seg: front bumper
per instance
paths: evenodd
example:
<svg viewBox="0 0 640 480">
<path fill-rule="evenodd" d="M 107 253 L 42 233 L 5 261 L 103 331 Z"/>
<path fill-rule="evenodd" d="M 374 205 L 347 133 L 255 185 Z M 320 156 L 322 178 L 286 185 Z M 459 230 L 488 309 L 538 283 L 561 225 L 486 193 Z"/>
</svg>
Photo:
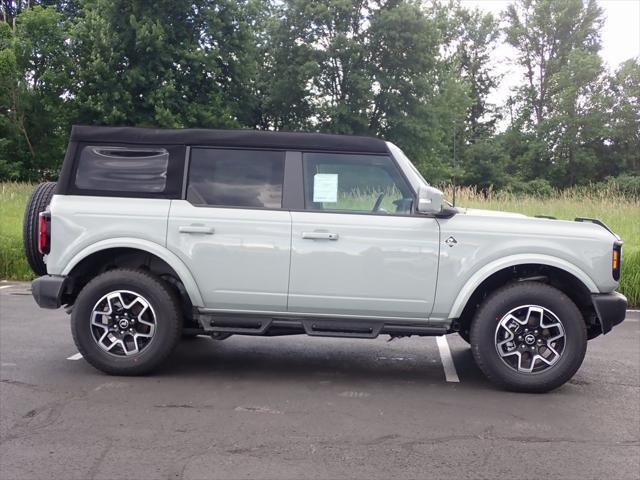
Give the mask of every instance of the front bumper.
<svg viewBox="0 0 640 480">
<path fill-rule="evenodd" d="M 68 277 L 47 275 L 38 278 L 32 281 L 32 294 L 36 302 L 41 308 L 56 309 L 60 307 L 63 303 L 63 297 L 67 292 L 67 288 L 70 284 Z"/>
<path fill-rule="evenodd" d="M 622 293 L 615 292 L 604 294 L 592 294 L 592 300 L 596 315 L 601 328 L 602 334 L 606 334 L 615 326 L 621 323 L 624 319 L 626 315 L 627 303 L 627 299 Z"/>
</svg>

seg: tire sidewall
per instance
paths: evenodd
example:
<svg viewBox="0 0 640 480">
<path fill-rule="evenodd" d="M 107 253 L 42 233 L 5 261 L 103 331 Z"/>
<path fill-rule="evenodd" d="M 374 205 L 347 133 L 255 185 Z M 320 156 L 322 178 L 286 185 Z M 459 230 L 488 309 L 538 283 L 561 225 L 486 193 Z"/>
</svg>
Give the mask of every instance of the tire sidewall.
<svg viewBox="0 0 640 480">
<path fill-rule="evenodd" d="M 172 352 L 178 337 L 175 332 L 181 330 L 180 320 L 176 313 L 176 301 L 167 289 L 162 287 L 159 281 L 146 274 L 139 274 L 134 271 L 112 271 L 101 275 L 85 286 L 78 297 L 72 313 L 71 326 L 74 339 L 81 353 L 95 367 L 108 373 L 125 374 L 136 374 L 145 373 L 154 368 Z M 96 303 L 105 295 L 115 290 L 127 290 L 143 296 L 150 304 L 156 316 L 156 329 L 152 341 L 138 354 L 130 356 L 115 356 L 101 349 L 93 337 L 91 329 L 91 314 Z"/>
<path fill-rule="evenodd" d="M 533 392 L 543 392 L 559 387 L 571 378 L 579 368 L 585 356 L 587 342 L 586 327 L 580 312 L 572 301 L 562 292 L 547 285 L 528 282 L 506 288 L 491 296 L 479 310 L 471 327 L 471 343 L 474 356 L 483 370 L 492 381 L 508 389 Z M 506 365 L 497 352 L 495 345 L 495 331 L 501 319 L 511 310 L 524 305 L 535 305 L 544 307 L 556 315 L 562 324 L 565 331 L 565 349 L 557 363 L 541 372 L 531 374 L 519 373 Z"/>
<path fill-rule="evenodd" d="M 23 218 L 23 248 L 26 259 L 32 271 L 37 275 L 41 276 L 47 274 L 47 268 L 43 258 L 44 256 L 38 251 L 38 240 L 39 214 L 47 209 L 55 192 L 56 186 L 56 182 L 42 182 L 32 192 L 27 202 Z"/>
</svg>

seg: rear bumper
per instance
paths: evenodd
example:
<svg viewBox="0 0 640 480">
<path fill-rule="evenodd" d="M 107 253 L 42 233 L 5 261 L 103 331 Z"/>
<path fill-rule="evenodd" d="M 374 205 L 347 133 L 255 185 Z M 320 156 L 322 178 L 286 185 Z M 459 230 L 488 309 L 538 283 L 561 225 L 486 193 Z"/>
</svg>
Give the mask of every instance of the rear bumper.
<svg viewBox="0 0 640 480">
<path fill-rule="evenodd" d="M 38 278 L 32 281 L 32 294 L 36 302 L 41 308 L 56 309 L 62 305 L 63 296 L 66 292 L 66 288 L 69 283 L 68 281 L 68 277 L 47 275 Z"/>
<path fill-rule="evenodd" d="M 624 319 L 626 315 L 627 303 L 626 297 L 620 293 L 615 292 L 604 294 L 592 294 L 593 305 L 603 334 L 608 333 L 615 326 L 621 323 Z"/>
</svg>

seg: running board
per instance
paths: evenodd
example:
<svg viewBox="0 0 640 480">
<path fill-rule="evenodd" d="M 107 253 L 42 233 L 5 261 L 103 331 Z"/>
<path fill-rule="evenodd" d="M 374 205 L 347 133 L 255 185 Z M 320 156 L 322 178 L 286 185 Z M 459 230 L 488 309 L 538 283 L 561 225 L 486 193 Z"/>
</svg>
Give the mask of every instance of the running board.
<svg viewBox="0 0 640 480">
<path fill-rule="evenodd" d="M 246 335 L 268 336 L 304 334 L 311 336 L 372 339 L 384 334 L 395 336 L 407 336 L 411 335 L 426 336 L 434 336 L 446 334 L 448 330 L 444 327 L 426 326 L 422 324 L 403 323 L 402 321 L 330 318 L 294 317 L 273 317 L 256 315 L 197 312 L 197 318 L 205 333 L 220 333 Z"/>
</svg>

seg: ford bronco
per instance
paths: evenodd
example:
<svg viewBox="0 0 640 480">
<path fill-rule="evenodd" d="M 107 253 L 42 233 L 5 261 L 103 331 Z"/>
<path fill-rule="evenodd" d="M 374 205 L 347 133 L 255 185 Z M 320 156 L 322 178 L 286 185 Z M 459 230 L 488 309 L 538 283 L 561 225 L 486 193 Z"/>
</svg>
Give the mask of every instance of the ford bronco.
<svg viewBox="0 0 640 480">
<path fill-rule="evenodd" d="M 168 357 L 182 336 L 204 334 L 220 341 L 232 335 L 295 335 L 361 338 L 445 335 L 456 332 L 470 344 L 476 362 L 489 379 L 505 389 L 533 392 L 552 390 L 569 380 L 583 363 L 588 339 L 607 333 L 625 318 L 626 298 L 615 291 L 620 277 L 622 240 L 598 220 L 581 218 L 571 221 L 454 207 L 444 201 L 442 192 L 430 185 L 397 146 L 380 139 L 350 136 L 235 130 L 173 129 L 74 126 L 58 182 L 41 184 L 34 192 L 25 212 L 25 248 L 30 265 L 41 276 L 32 282 L 33 297 L 42 308 L 65 307 L 71 314 L 71 330 L 78 350 L 91 365 L 109 374 L 136 375 L 150 372 Z"/>
</svg>

